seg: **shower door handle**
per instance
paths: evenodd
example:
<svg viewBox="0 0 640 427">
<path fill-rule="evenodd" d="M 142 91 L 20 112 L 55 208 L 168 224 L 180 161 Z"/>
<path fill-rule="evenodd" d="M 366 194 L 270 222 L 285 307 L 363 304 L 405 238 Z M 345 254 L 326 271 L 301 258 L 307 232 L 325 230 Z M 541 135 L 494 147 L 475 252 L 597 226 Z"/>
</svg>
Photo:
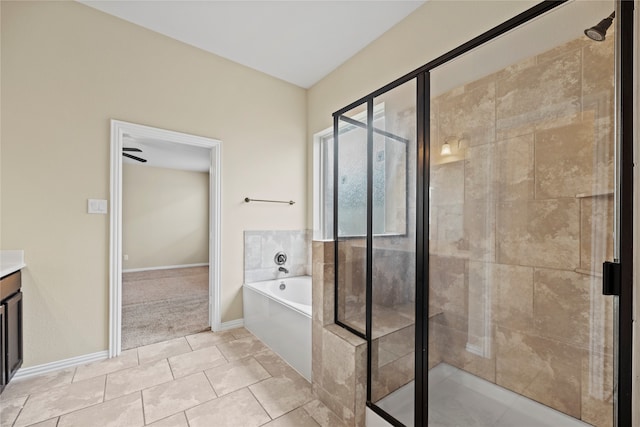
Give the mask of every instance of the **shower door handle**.
<svg viewBox="0 0 640 427">
<path fill-rule="evenodd" d="M 605 261 L 603 264 L 603 295 L 620 295 L 621 283 L 620 267 L 620 263 L 616 262 Z"/>
</svg>

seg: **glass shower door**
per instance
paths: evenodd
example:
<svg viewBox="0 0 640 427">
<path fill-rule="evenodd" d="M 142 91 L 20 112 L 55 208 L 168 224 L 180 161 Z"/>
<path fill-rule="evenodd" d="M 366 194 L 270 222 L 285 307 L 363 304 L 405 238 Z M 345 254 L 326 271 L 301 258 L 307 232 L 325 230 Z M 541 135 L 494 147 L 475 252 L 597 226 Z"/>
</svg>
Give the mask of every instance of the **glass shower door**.
<svg viewBox="0 0 640 427">
<path fill-rule="evenodd" d="M 614 57 L 615 31 L 611 26 L 602 42 L 592 41 L 582 31 L 610 15 L 615 5 L 611 1 L 570 2 L 430 71 L 429 274 L 429 423 L 434 425 L 541 426 L 610 426 L 614 423 L 614 297 L 602 295 L 602 263 L 613 258 L 615 159 Z"/>
<path fill-rule="evenodd" d="M 417 137 L 416 78 L 373 99 L 374 117 L 372 133 L 372 210 L 373 234 L 372 239 L 371 308 L 370 401 L 407 426 L 414 426 L 416 303 L 416 194 L 417 172 Z"/>
</svg>

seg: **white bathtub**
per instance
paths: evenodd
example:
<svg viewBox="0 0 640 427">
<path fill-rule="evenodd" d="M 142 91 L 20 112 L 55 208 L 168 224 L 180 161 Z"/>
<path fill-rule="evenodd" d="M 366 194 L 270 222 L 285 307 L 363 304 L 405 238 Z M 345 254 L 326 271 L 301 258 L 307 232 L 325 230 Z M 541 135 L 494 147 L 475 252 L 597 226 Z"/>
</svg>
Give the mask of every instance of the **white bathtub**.
<svg viewBox="0 0 640 427">
<path fill-rule="evenodd" d="M 244 326 L 284 359 L 288 363 L 309 381 L 311 380 L 311 276 L 299 276 L 281 279 L 249 283 L 244 284 L 243 291 Z"/>
</svg>

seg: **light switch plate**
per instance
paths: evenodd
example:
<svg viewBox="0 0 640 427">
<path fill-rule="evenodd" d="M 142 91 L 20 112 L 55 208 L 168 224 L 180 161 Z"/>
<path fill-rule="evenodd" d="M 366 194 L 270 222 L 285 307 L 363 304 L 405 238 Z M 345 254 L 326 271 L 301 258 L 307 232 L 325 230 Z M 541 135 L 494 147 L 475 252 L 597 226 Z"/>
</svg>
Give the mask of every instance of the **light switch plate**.
<svg viewBox="0 0 640 427">
<path fill-rule="evenodd" d="M 107 214 L 107 200 L 97 199 L 88 199 L 88 213 L 93 214 Z"/>
</svg>

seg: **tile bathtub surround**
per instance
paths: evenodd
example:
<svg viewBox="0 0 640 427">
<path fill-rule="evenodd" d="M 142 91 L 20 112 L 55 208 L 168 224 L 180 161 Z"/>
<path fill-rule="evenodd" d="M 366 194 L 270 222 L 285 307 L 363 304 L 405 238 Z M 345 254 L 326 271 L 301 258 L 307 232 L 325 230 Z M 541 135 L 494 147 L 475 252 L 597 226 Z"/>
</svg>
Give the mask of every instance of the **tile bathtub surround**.
<svg viewBox="0 0 640 427">
<path fill-rule="evenodd" d="M 432 137 L 439 142 L 445 135 L 464 135 L 468 145 L 454 156 L 441 157 L 435 149 L 431 167 L 430 270 L 430 303 L 440 313 L 430 319 L 431 337 L 437 348 L 431 350 L 429 366 L 444 362 L 596 426 L 610 427 L 612 418 L 612 380 L 611 375 L 613 310 L 610 297 L 601 296 L 601 261 L 611 258 L 612 244 L 611 232 L 613 173 L 613 37 L 597 45 L 581 37 L 485 77 L 437 96 L 431 102 Z"/>
<path fill-rule="evenodd" d="M 311 274 L 311 244 L 312 230 L 273 231 L 244 231 L 244 282 L 249 283 L 259 281 L 270 280 L 287 276 L 291 277 Z M 286 275 L 278 270 L 279 266 L 274 263 L 274 256 L 281 251 L 287 254 L 287 260 L 284 266 L 290 271 Z"/>
<path fill-rule="evenodd" d="M 84 427 L 153 426 L 161 427 L 228 426 L 277 426 L 341 427 L 340 419 L 314 396 L 311 385 L 277 355 L 263 345 L 244 328 L 217 333 L 205 332 L 178 339 L 126 351 L 119 357 L 87 365 L 12 382 L 0 397 L 0 426 Z"/>
</svg>

